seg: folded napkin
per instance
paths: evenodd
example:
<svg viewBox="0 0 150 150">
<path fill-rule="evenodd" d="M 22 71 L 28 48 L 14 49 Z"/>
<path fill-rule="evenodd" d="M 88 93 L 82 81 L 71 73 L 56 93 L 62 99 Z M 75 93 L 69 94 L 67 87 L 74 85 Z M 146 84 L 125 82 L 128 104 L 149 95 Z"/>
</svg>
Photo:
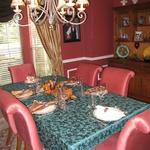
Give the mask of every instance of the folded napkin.
<svg viewBox="0 0 150 150">
<path fill-rule="evenodd" d="M 35 83 L 39 81 L 40 79 L 38 77 L 32 76 L 27 76 L 25 81 L 23 82 L 28 83 Z"/>
<path fill-rule="evenodd" d="M 22 94 L 25 90 L 26 89 L 20 89 L 22 90 L 11 91 L 11 92 L 14 96 Z"/>
<path fill-rule="evenodd" d="M 101 86 L 96 86 L 94 87 L 89 89 L 85 91 L 85 94 L 94 94 L 98 95 L 99 94 L 103 94 L 103 95 L 108 93 L 107 89 L 105 87 Z"/>
<path fill-rule="evenodd" d="M 46 103 L 47 102 L 45 102 L 34 100 L 32 104 L 28 107 L 31 112 L 34 113 L 34 112 L 43 110 L 44 112 L 44 109 L 48 108 L 47 107 L 55 105 L 56 107 L 57 101 L 56 100 L 52 100 Z M 50 110 L 49 109 L 49 111 L 50 111 Z"/>
<path fill-rule="evenodd" d="M 20 89 L 22 90 L 11 91 L 12 95 L 13 95 L 18 98 L 22 98 L 31 96 L 33 93 L 32 89 Z"/>
<path fill-rule="evenodd" d="M 96 117 L 98 119 L 105 121 L 114 121 L 119 119 L 125 116 L 125 113 L 119 109 L 117 108 L 110 107 L 106 107 L 98 105 L 97 105 L 95 110 L 93 112 L 94 117 Z"/>
<path fill-rule="evenodd" d="M 80 82 L 75 79 L 69 79 L 65 81 L 64 80 L 65 85 L 71 85 L 69 86 L 74 85 L 76 85 Z"/>
<path fill-rule="evenodd" d="M 36 111 L 45 107 L 45 103 L 41 101 L 34 100 L 32 104 L 28 107 L 31 112 L 32 112 Z"/>
</svg>

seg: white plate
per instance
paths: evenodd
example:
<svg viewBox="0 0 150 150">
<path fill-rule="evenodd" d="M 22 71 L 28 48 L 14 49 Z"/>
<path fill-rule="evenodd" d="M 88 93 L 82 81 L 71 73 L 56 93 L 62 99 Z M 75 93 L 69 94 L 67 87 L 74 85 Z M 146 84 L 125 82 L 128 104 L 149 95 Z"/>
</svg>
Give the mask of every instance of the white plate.
<svg viewBox="0 0 150 150">
<path fill-rule="evenodd" d="M 125 113 L 122 111 L 116 108 L 110 107 L 106 107 L 98 105 L 97 105 L 95 110 L 93 112 L 94 117 L 96 117 L 98 119 L 105 121 L 115 121 L 125 116 Z"/>
<path fill-rule="evenodd" d="M 57 106 L 55 105 L 50 105 L 40 110 L 38 110 L 32 113 L 35 114 L 44 114 L 52 112 L 56 109 Z"/>
</svg>

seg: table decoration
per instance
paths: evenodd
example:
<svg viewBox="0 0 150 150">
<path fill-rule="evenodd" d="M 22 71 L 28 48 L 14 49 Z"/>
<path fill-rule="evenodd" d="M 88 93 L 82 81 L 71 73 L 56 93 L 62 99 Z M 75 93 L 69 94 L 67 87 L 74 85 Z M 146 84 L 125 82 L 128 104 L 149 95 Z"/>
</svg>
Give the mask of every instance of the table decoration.
<svg viewBox="0 0 150 150">
<path fill-rule="evenodd" d="M 66 100 L 71 100 L 76 98 L 77 97 L 73 94 L 73 90 L 71 88 L 64 86 L 65 82 L 62 81 L 62 82 L 55 83 L 55 85 L 54 85 L 54 81 L 50 80 L 49 80 L 45 82 L 42 87 L 43 87 L 43 89 L 45 93 L 54 95 L 56 98 L 60 92 L 60 88 L 62 90 L 65 95 L 66 93 Z"/>
</svg>

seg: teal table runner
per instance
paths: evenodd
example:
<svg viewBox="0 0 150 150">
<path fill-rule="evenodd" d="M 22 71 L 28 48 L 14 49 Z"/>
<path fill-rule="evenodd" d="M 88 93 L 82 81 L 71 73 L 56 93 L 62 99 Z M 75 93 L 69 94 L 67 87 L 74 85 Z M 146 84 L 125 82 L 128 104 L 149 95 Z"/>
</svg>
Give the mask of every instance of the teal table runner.
<svg viewBox="0 0 150 150">
<path fill-rule="evenodd" d="M 112 122 L 102 122 L 96 119 L 89 114 L 90 110 L 89 106 L 91 102 L 91 98 L 88 94 L 82 97 L 79 97 L 75 100 L 68 102 L 66 110 L 57 109 L 52 113 L 41 115 L 33 115 L 34 119 L 36 123 L 39 135 L 42 142 L 46 150 L 89 150 L 93 147 L 99 143 L 103 141 L 108 137 L 116 132 L 120 131 L 123 126 L 128 119 L 137 114 L 149 108 L 150 108 L 150 104 L 134 100 L 134 99 L 119 96 L 115 94 L 110 93 L 105 95 L 104 100 L 100 101 L 96 96 L 97 104 L 104 106 L 112 107 L 116 107 L 125 112 L 126 112 L 126 116 L 116 121 Z M 36 94 L 32 96 L 28 99 L 20 100 L 26 105 L 30 105 L 34 99 L 40 100 L 47 101 L 53 98 L 54 96 L 43 93 L 39 93 L 41 94 Z M 28 85 L 21 83 L 11 84 L 3 86 L 2 88 L 9 91 L 24 88 L 28 88 Z M 74 93 L 78 94 L 78 87 L 73 86 Z M 53 77 L 45 77 L 41 79 L 44 81 L 49 79 L 53 79 Z M 63 80 L 66 78 L 60 77 L 59 80 Z"/>
</svg>

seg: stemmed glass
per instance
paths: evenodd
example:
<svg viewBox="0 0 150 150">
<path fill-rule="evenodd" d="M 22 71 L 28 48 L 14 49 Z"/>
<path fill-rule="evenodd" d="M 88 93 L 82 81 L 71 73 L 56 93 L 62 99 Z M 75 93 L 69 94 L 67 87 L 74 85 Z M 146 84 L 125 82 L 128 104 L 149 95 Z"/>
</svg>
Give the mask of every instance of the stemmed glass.
<svg viewBox="0 0 150 150">
<path fill-rule="evenodd" d="M 55 73 L 53 81 L 54 83 L 54 89 L 55 89 L 57 82 L 57 75 Z"/>
<path fill-rule="evenodd" d="M 79 95 L 81 97 L 85 96 L 84 95 L 84 90 L 82 81 L 79 77 L 77 81 L 78 81 L 77 84 L 78 82 L 79 92 L 80 92 Z"/>
<path fill-rule="evenodd" d="M 98 95 L 100 99 L 101 102 L 104 98 L 104 96 L 107 92 L 106 83 L 101 83 L 100 86 L 101 90 L 98 94 Z"/>
</svg>

